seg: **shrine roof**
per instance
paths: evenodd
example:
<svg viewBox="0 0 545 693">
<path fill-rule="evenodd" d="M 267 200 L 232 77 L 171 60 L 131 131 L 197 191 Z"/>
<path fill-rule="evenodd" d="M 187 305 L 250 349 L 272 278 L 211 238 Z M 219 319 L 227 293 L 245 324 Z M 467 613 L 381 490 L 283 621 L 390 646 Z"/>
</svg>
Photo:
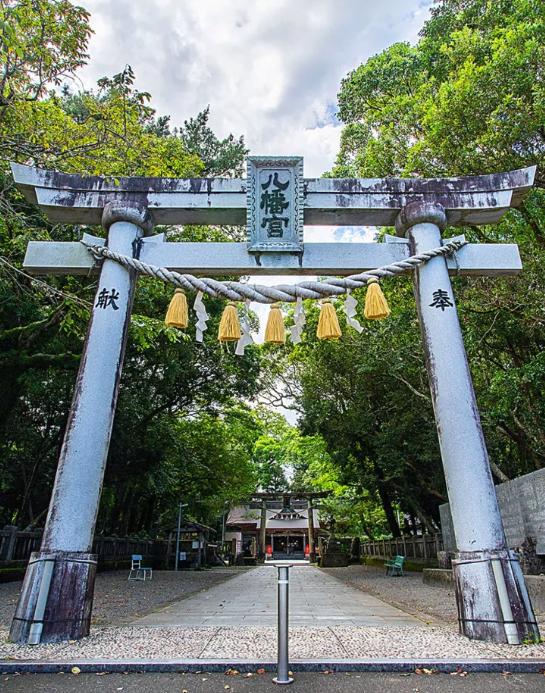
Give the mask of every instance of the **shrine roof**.
<svg viewBox="0 0 545 693">
<path fill-rule="evenodd" d="M 210 533 L 217 534 L 216 530 L 203 524 L 194 521 L 188 520 L 182 520 L 180 529 L 181 533 L 196 532 Z M 174 523 L 163 528 L 164 530 L 174 532 L 177 530 L 177 523 Z"/>
<path fill-rule="evenodd" d="M 261 526 L 261 520 L 260 511 L 252 508 L 250 509 L 245 506 L 238 506 L 231 509 L 226 521 L 227 526 L 239 526 L 254 527 L 259 530 Z M 278 519 L 274 519 L 278 514 L 278 509 L 267 510 L 267 514 L 266 527 L 270 529 L 308 528 L 308 508 L 296 510 L 301 519 L 292 520 Z M 318 509 L 314 508 L 314 525 L 315 529 L 320 529 L 320 524 L 318 517 Z"/>
<path fill-rule="evenodd" d="M 279 529 L 283 530 L 298 529 L 308 529 L 308 518 L 300 518 L 302 519 L 286 520 L 273 520 L 267 521 L 266 529 Z M 314 526 L 315 530 L 319 529 L 320 527 L 319 523 L 316 518 Z"/>
</svg>

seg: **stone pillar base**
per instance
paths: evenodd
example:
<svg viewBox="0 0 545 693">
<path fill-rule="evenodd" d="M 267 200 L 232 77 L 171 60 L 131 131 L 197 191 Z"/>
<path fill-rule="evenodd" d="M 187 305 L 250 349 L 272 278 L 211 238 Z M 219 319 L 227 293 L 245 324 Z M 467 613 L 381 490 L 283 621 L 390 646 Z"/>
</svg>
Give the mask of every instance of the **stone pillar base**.
<svg viewBox="0 0 545 693">
<path fill-rule="evenodd" d="M 17 643 L 53 643 L 80 639 L 89 635 L 97 561 L 97 555 L 85 553 L 53 552 L 55 553 L 33 552 L 25 576 L 21 594 L 10 632 L 10 641 Z"/>
<path fill-rule="evenodd" d="M 471 639 L 502 643 L 521 644 L 526 640 L 535 641 L 539 639 L 539 631 L 529 598 L 518 558 L 514 553 L 508 550 L 492 551 L 458 552 L 452 562 L 453 573 L 458 609 L 460 632 Z"/>
</svg>

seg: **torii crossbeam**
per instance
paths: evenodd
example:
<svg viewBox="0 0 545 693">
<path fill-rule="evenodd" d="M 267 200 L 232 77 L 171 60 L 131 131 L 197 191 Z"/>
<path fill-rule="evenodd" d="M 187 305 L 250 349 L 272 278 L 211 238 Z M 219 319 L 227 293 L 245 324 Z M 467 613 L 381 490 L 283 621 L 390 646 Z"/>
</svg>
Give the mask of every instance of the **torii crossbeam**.
<svg viewBox="0 0 545 693">
<path fill-rule="evenodd" d="M 108 249 L 166 268 L 199 275 L 266 275 L 293 274 L 346 275 L 379 267 L 440 246 L 444 227 L 497 223 L 509 208 L 518 206 L 532 186 L 535 168 L 488 176 L 442 179 L 303 179 L 301 157 L 249 158 L 248 179 L 183 179 L 82 177 L 12 165 L 14 179 L 29 201 L 39 205 L 52 222 L 102 224 L 108 233 Z M 507 547 L 449 275 L 458 269 L 461 275 L 514 275 L 522 269 L 517 245 L 467 245 L 458 252 L 458 265 L 438 256 L 413 271 L 413 282 L 458 552 L 453 564 L 461 632 L 472 638 L 515 644 L 540 637 L 518 560 Z M 40 551 L 31 558 L 10 636 L 16 642 L 53 642 L 81 638 L 89 632 L 97 556 L 90 554 L 137 276 L 110 259 L 102 263 L 96 301 L 92 313 Z M 88 274 L 95 261 L 80 243 L 30 242 L 25 261 L 26 270 L 39 274 Z M 164 243 L 162 236 L 153 236 L 154 224 L 248 224 L 248 243 Z M 302 243 L 303 225 L 395 225 L 399 238 L 385 244 Z M 116 309 L 97 298 L 115 289 Z M 439 306 L 436 295 L 448 297 Z"/>
</svg>

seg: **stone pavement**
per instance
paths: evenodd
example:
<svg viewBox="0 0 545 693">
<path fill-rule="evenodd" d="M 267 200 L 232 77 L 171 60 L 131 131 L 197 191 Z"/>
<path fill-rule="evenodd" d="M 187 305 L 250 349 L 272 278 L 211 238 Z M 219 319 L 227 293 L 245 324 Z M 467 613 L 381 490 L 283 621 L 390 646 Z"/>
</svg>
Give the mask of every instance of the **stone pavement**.
<svg viewBox="0 0 545 693">
<path fill-rule="evenodd" d="M 265 565 L 236 577 L 227 583 L 211 588 L 205 592 L 171 605 L 161 611 L 133 621 L 132 626 L 275 626 L 277 619 L 277 568 Z M 424 626 L 423 622 L 373 596 L 364 593 L 305 563 L 290 569 L 290 625 L 319 627 L 334 626 L 410 626 L 415 627 Z"/>
<path fill-rule="evenodd" d="M 146 663 L 165 663 L 176 671 L 192 661 L 204 668 L 212 663 L 260 666 L 276 661 L 276 626 L 277 570 L 270 565 L 241 573 L 222 585 L 216 585 L 204 592 L 174 603 L 160 611 L 122 627 L 93 627 L 90 637 L 79 641 L 38 646 L 18 645 L 7 642 L 7 630 L 0 631 L 0 666 L 15 668 L 22 662 L 37 662 L 41 668 L 47 663 L 63 663 L 120 668 L 140 671 Z M 290 660 L 295 668 L 307 661 L 318 662 L 328 669 L 339 664 L 347 666 L 354 661 L 360 663 L 402 659 L 413 668 L 429 665 L 430 670 L 448 659 L 455 670 L 462 663 L 481 662 L 509 664 L 509 660 L 524 660 L 545 671 L 545 644 L 530 644 L 517 647 L 470 641 L 458 634 L 456 626 L 431 626 L 424 611 L 415 618 L 375 597 L 345 584 L 333 576 L 307 565 L 292 568 L 291 585 Z M 139 583 L 144 597 L 151 584 Z"/>
</svg>

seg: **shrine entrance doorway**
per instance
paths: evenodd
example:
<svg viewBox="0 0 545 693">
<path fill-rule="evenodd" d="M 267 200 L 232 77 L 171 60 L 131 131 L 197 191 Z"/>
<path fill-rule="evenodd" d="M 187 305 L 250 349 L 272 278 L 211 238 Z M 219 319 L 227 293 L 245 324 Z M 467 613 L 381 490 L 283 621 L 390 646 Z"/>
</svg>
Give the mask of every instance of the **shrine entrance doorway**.
<svg viewBox="0 0 545 693">
<path fill-rule="evenodd" d="M 274 534 L 273 537 L 273 560 L 280 560 L 288 557 L 293 560 L 304 560 L 305 556 L 304 553 L 305 545 L 303 536 L 278 535 Z"/>
</svg>

